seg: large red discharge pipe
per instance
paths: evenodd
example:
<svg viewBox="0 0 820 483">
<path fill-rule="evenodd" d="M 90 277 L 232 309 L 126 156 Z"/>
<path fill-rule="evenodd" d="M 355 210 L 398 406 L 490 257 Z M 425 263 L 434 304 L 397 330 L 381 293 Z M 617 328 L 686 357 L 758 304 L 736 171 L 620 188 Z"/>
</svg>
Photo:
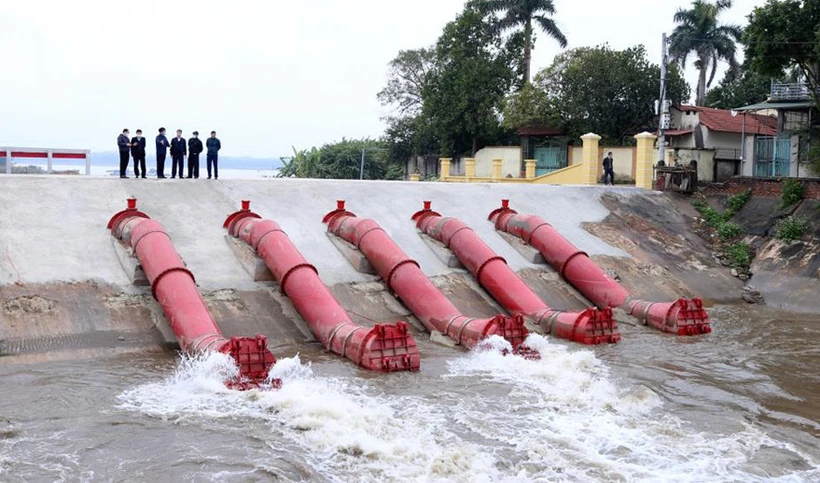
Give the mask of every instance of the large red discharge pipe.
<svg viewBox="0 0 820 483">
<path fill-rule="evenodd" d="M 477 319 L 465 316 L 433 285 L 420 268 L 417 262 L 409 258 L 376 222 L 370 219 L 360 218 L 345 209 L 343 200 L 338 200 L 337 209 L 325 215 L 323 222 L 328 223 L 328 231 L 356 246 L 367 258 L 387 285 L 425 326 L 428 330 L 441 333 L 469 349 L 475 346 L 482 340 L 493 335 L 498 335 L 509 341 L 514 349 L 519 348 L 528 334 L 523 317 L 498 315 L 494 317 Z"/>
<path fill-rule="evenodd" d="M 643 323 L 651 325 L 659 330 L 680 335 L 697 335 L 711 332 L 709 315 L 703 308 L 702 300 L 698 298 L 687 300 L 682 298 L 672 302 L 654 303 L 632 297 L 626 289 L 606 275 L 604 271 L 583 252 L 571 243 L 540 217 L 533 215 L 521 215 L 509 208 L 509 200 L 502 200 L 502 206 L 491 213 L 488 218 L 495 223 L 496 229 L 517 236 L 538 250 L 552 267 L 567 281 L 598 307 L 620 307 Z"/>
<path fill-rule="evenodd" d="M 365 368 L 377 371 L 418 371 L 420 366 L 420 358 L 416 344 L 404 321 L 394 324 L 377 324 L 371 329 L 354 324 L 347 314 L 321 280 L 315 267 L 307 261 L 276 222 L 269 220 L 263 220 L 249 209 L 249 201 L 242 201 L 242 209 L 228 217 L 223 226 L 228 229 L 230 235 L 241 239 L 257 252 L 271 271 L 279 284 L 282 292 L 292 300 L 295 307 L 325 348 L 350 359 Z"/>
<path fill-rule="evenodd" d="M 277 361 L 268 348 L 266 336 L 225 338 L 209 312 L 196 286 L 194 276 L 185 266 L 163 226 L 136 209 L 136 199 L 132 198 L 128 200 L 128 208 L 113 216 L 107 226 L 113 236 L 132 247 L 151 285 L 153 295 L 160 305 L 183 351 L 190 353 L 213 351 L 228 354 L 236 361 L 239 367 L 238 379 L 225 382 L 230 387 L 240 389 L 257 387 L 265 381 L 271 368 Z M 281 382 L 273 381 L 275 387 Z"/>
<path fill-rule="evenodd" d="M 424 209 L 411 216 L 418 228 L 424 233 L 447 246 L 481 285 L 509 312 L 525 314 L 547 333 L 557 337 L 584 344 L 616 343 L 621 339 L 617 323 L 613 320 L 611 308 L 600 309 L 590 308 L 578 313 L 555 310 L 551 308 L 509 267 L 504 259 L 496 254 L 476 233 L 459 219 L 442 217 L 439 213 L 431 210 L 431 201 L 424 201 Z"/>
</svg>

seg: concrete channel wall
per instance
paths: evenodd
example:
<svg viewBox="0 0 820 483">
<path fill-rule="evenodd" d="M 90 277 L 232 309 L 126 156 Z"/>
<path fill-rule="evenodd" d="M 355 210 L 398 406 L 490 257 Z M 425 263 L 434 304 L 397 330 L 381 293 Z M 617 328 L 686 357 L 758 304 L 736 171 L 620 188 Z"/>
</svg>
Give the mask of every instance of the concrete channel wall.
<svg viewBox="0 0 820 483">
<path fill-rule="evenodd" d="M 362 217 L 374 218 L 410 256 L 416 259 L 429 277 L 451 271 L 421 240 L 409 218 L 428 198 L 443 215 L 462 218 L 517 270 L 532 267 L 497 234 L 487 219 L 488 212 L 498 207 L 502 198 L 511 198 L 513 207 L 524 213 L 538 213 L 591 255 L 626 256 L 624 252 L 603 242 L 580 227 L 583 222 L 599 222 L 609 213 L 598 200 L 605 187 L 586 187 L 503 185 L 462 185 L 427 183 L 321 180 L 162 180 L 82 178 L 67 176 L 5 176 L 0 179 L 0 284 L 62 282 L 91 280 L 118 285 L 129 283 L 112 247 L 112 238 L 105 226 L 110 216 L 124 208 L 128 196 L 137 197 L 140 210 L 164 224 L 176 247 L 203 289 L 253 289 L 253 284 L 224 239 L 223 222 L 226 216 L 239 208 L 241 199 L 251 199 L 251 208 L 261 216 L 277 220 L 303 254 L 316 266 L 326 284 L 363 281 L 367 278 L 353 270 L 325 235 L 326 226 L 321 223 L 323 215 L 335 208 L 336 199 L 346 199 L 348 209 Z M 620 192 L 644 192 L 621 187 Z"/>
<path fill-rule="evenodd" d="M 665 203 L 664 195 L 633 188 L 466 184 L 321 180 L 153 180 L 89 178 L 66 176 L 0 176 L 0 357 L 0 362 L 83 357 L 176 345 L 175 340 L 148 287 L 133 284 L 123 267 L 123 252 L 105 226 L 112 215 L 126 207 L 126 198 L 136 196 L 139 208 L 164 225 L 180 255 L 194 274 L 207 304 L 226 336 L 266 334 L 278 356 L 316 349 L 315 341 L 290 301 L 272 283 L 254 282 L 221 228 L 226 216 L 239 209 L 241 200 L 251 199 L 251 208 L 262 217 L 277 220 L 357 324 L 370 326 L 377 321 L 415 320 L 375 276 L 357 272 L 327 236 L 322 217 L 336 207 L 336 199 L 345 199 L 348 211 L 376 220 L 463 313 L 484 318 L 503 312 L 463 269 L 453 268 L 419 236 L 410 217 L 428 199 L 442 215 L 463 218 L 552 307 L 576 311 L 591 305 L 546 265 L 533 264 L 496 232 L 486 216 L 506 198 L 522 213 L 538 213 L 589 254 L 616 266 L 637 289 L 648 286 L 642 271 L 632 276 L 626 267 L 638 266 L 626 253 L 581 227 L 599 223 L 611 214 L 600 199 L 605 192 L 639 203 Z M 661 298 L 669 298 L 680 292 L 674 285 L 652 284 L 662 287 Z M 416 339 L 427 345 L 426 336 L 415 323 Z"/>
</svg>

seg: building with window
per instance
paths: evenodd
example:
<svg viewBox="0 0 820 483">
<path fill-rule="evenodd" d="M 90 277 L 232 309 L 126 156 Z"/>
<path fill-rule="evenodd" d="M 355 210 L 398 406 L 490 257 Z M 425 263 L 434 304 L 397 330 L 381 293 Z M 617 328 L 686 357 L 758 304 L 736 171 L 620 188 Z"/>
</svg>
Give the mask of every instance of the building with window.
<svg viewBox="0 0 820 483">
<path fill-rule="evenodd" d="M 745 144 L 748 148 L 744 161 L 741 174 L 746 176 L 767 177 L 820 177 L 820 173 L 813 172 L 808 164 L 809 149 L 812 143 L 812 133 L 817 131 L 816 123 L 819 119 L 812 119 L 812 115 L 816 108 L 815 101 L 808 86 L 803 83 L 773 83 L 769 99 L 764 102 L 734 109 L 746 116 L 764 113 L 773 115 L 776 120 L 775 132 L 767 136 L 755 136 L 751 139 L 745 139 Z"/>
</svg>

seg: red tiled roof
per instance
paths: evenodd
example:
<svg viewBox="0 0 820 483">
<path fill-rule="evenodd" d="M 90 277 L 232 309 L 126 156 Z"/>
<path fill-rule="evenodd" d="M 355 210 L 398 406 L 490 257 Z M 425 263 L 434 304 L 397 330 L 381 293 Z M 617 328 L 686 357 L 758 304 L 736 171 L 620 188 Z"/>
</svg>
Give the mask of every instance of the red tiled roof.
<svg viewBox="0 0 820 483">
<path fill-rule="evenodd" d="M 777 117 L 739 113 L 732 117 L 732 111 L 705 107 L 683 105 L 678 108 L 685 112 L 697 112 L 699 116 L 699 122 L 712 131 L 738 133 L 742 133 L 744 129 L 744 116 L 745 118 L 745 132 L 751 134 L 775 135 L 777 130 Z"/>
<path fill-rule="evenodd" d="M 664 132 L 665 136 L 680 136 L 688 134 L 690 134 L 694 131 L 691 129 L 671 129 L 669 130 L 665 130 Z"/>
</svg>

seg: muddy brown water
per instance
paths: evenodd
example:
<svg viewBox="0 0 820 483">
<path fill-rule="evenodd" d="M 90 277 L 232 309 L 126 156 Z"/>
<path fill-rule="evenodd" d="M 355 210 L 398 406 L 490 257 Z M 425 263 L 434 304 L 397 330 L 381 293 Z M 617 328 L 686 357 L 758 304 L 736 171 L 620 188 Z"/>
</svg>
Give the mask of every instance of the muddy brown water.
<svg viewBox="0 0 820 483">
<path fill-rule="evenodd" d="M 301 354 L 281 353 L 277 371 L 286 381 L 281 391 L 226 391 L 219 381 L 224 361 L 214 357 L 182 364 L 173 352 L 152 352 L 84 360 L 20 364 L 5 356 L 0 362 L 0 481 L 328 481 L 413 480 L 500 481 L 560 480 L 579 481 L 820 481 L 820 317 L 789 314 L 755 306 L 719 306 L 711 309 L 714 331 L 708 336 L 677 338 L 642 327 L 622 325 L 623 342 L 614 346 L 588 348 L 555 340 L 533 340 L 544 358 L 536 362 L 501 356 L 492 350 L 468 354 L 421 340 L 422 370 L 419 374 L 368 374 L 312 345 L 300 347 Z"/>
</svg>

